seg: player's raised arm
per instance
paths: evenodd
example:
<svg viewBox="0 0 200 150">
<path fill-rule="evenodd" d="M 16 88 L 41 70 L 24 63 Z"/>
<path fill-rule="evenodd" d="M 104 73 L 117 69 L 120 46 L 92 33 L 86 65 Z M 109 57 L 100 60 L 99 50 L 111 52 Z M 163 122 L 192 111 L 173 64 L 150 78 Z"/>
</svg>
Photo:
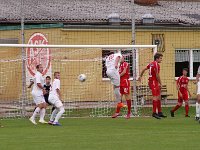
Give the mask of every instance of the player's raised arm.
<svg viewBox="0 0 200 150">
<path fill-rule="evenodd" d="M 118 56 L 115 61 L 115 68 L 118 69 L 118 65 L 120 60 L 120 56 Z"/>
</svg>

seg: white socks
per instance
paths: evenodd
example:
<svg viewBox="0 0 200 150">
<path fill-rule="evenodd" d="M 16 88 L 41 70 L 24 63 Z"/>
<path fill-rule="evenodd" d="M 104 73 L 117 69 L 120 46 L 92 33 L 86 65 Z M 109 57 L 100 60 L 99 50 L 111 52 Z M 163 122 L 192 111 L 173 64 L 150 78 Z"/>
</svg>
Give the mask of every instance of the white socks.
<svg viewBox="0 0 200 150">
<path fill-rule="evenodd" d="M 35 120 L 36 115 L 40 112 L 40 108 L 38 107 L 37 107 L 34 112 L 31 118 L 34 120 Z"/>
<path fill-rule="evenodd" d="M 47 109 L 43 108 L 40 110 L 40 121 L 44 121 L 45 114 L 46 110 Z"/>
<path fill-rule="evenodd" d="M 200 117 L 200 105 L 197 101 L 196 104 L 196 117 Z"/>
<path fill-rule="evenodd" d="M 51 121 L 53 122 L 55 118 L 57 113 L 58 113 L 58 109 L 57 108 L 55 109 L 54 110 L 51 115 L 50 120 Z"/>
<path fill-rule="evenodd" d="M 116 99 L 117 102 L 120 102 L 121 101 L 121 97 L 120 90 L 119 88 L 114 88 L 114 92 Z"/>
<path fill-rule="evenodd" d="M 54 122 L 58 122 L 58 121 L 61 117 L 62 115 L 65 111 L 63 106 L 57 109 L 59 110 L 59 111 L 56 116 Z"/>
</svg>

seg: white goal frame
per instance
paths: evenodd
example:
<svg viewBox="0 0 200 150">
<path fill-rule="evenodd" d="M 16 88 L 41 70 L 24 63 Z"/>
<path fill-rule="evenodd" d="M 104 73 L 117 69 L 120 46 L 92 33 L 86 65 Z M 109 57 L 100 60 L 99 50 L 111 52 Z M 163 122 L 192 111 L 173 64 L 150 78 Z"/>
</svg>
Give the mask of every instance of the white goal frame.
<svg viewBox="0 0 200 150">
<path fill-rule="evenodd" d="M 136 85 L 136 81 L 138 74 L 138 65 L 137 65 L 139 60 L 138 55 L 138 48 L 152 48 L 154 55 L 157 51 L 157 45 L 39 45 L 21 44 L 0 44 L 0 47 L 18 48 L 20 48 L 22 49 L 22 60 L 23 62 L 25 57 L 24 48 L 121 48 L 119 49 L 126 48 L 130 48 L 131 51 L 132 49 L 133 59 L 133 78 L 130 79 L 133 80 L 133 85 Z M 134 112 L 137 116 L 137 103 L 135 99 L 136 99 L 136 94 L 133 94 L 133 99 L 134 105 L 133 103 L 134 110 Z M 25 99 L 24 94 L 25 96 L 24 88 L 22 91 L 22 101 Z M 133 86 L 133 90 L 136 91 L 136 86 Z M 23 110 L 23 101 L 22 103 L 22 108 Z M 22 115 L 24 114 L 22 110 Z"/>
<path fill-rule="evenodd" d="M 156 52 L 157 50 L 157 45 L 38 45 L 22 44 L 0 44 L 0 47 L 11 47 L 26 48 L 153 48 Z"/>
</svg>

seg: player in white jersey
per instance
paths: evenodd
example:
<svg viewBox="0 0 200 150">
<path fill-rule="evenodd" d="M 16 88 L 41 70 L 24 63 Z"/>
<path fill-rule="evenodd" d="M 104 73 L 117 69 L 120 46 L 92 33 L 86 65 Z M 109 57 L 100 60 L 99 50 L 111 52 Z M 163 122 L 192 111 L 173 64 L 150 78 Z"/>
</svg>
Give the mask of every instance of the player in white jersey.
<svg viewBox="0 0 200 150">
<path fill-rule="evenodd" d="M 49 103 L 51 103 L 56 109 L 55 108 L 51 115 L 50 120 L 48 123 L 51 125 L 59 126 L 62 125 L 58 122 L 62 115 L 65 111 L 63 104 L 61 100 L 60 83 L 60 72 L 55 72 L 54 75 L 54 80 L 52 84 L 52 87 L 50 91 L 49 98 Z"/>
<path fill-rule="evenodd" d="M 121 102 L 120 85 L 120 77 L 119 70 L 120 62 L 122 58 L 122 56 L 120 52 L 117 53 L 109 55 L 106 59 L 106 66 L 107 70 L 106 73 L 110 80 L 113 85 L 115 97 L 117 102 L 119 103 Z M 113 116 L 113 118 L 117 118 L 115 117 L 119 116 L 119 113 L 115 113 Z"/>
<path fill-rule="evenodd" d="M 42 123 L 48 123 L 44 120 L 46 108 L 46 103 L 43 95 L 45 94 L 45 90 L 43 89 L 44 81 L 43 77 L 42 76 L 43 68 L 41 64 L 36 66 L 37 71 L 34 77 L 34 83 L 33 87 L 32 92 L 33 99 L 36 105 L 36 107 L 35 111 L 34 111 L 32 116 L 29 120 L 34 124 L 36 125 L 35 119 L 36 115 L 40 113 L 40 118 L 39 122 Z"/>
<path fill-rule="evenodd" d="M 197 96 L 196 109 L 196 120 L 199 120 L 200 118 L 200 66 L 199 66 L 196 77 L 197 89 Z"/>
</svg>

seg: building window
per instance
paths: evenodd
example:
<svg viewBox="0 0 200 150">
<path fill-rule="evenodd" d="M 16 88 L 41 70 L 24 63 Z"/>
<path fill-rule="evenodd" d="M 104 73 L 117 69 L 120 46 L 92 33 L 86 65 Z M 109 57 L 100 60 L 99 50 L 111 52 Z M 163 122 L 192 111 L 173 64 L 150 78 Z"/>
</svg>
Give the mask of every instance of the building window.
<svg viewBox="0 0 200 150">
<path fill-rule="evenodd" d="M 190 57 L 189 52 L 191 51 L 187 50 L 176 50 L 175 53 L 175 77 L 178 77 L 182 75 L 182 69 L 184 68 L 188 68 L 189 70 L 190 66 Z M 189 73 L 188 71 L 188 76 L 190 76 Z"/>
<path fill-rule="evenodd" d="M 157 45 L 157 48 L 158 52 L 164 52 L 165 50 L 165 41 L 164 34 L 152 34 L 152 45 Z"/>
<path fill-rule="evenodd" d="M 133 62 L 132 51 L 130 50 L 125 50 L 127 51 L 122 51 L 120 52 L 124 55 L 122 56 L 125 56 L 125 61 L 129 63 L 130 69 L 130 78 L 134 77 L 133 76 L 133 64 L 132 66 Z M 102 62 L 102 78 L 108 78 L 106 74 L 106 70 L 105 61 L 106 56 L 107 56 L 113 53 L 115 51 L 111 50 L 102 50 L 102 59 L 103 57 Z"/>
<path fill-rule="evenodd" d="M 198 68 L 200 64 L 200 50 L 194 49 L 178 49 L 176 50 L 175 51 L 175 77 L 178 77 L 182 75 L 182 70 L 183 68 L 187 68 L 189 69 L 188 76 L 190 79 L 194 79 L 196 76 Z"/>
<path fill-rule="evenodd" d="M 198 69 L 198 68 L 200 65 L 200 50 L 193 50 L 193 77 L 196 77 Z"/>
</svg>

